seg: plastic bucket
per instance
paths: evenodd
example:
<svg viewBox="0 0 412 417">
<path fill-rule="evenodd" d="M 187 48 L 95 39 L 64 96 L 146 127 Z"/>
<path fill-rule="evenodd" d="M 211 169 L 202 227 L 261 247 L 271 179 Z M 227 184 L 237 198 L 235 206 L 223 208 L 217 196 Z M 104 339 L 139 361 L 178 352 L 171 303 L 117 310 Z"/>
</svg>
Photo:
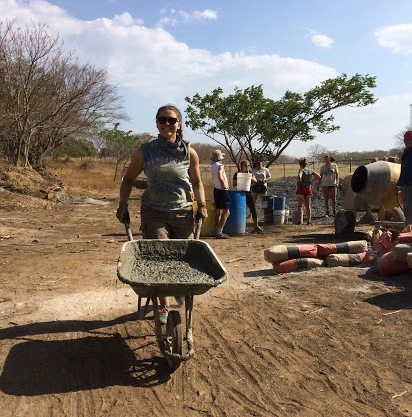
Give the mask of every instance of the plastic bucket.
<svg viewBox="0 0 412 417">
<path fill-rule="evenodd" d="M 284 224 L 285 214 L 285 210 L 273 210 L 273 219 L 274 219 L 273 223 L 278 225 L 283 224 Z"/>
<path fill-rule="evenodd" d="M 208 201 L 207 200 L 206 205 L 208 213 L 208 217 L 203 221 L 200 236 L 203 237 L 214 236 L 216 232 L 215 229 L 215 206 L 214 202 Z M 195 200 L 193 203 L 193 211 L 195 215 L 197 211 L 197 203 Z"/>
<path fill-rule="evenodd" d="M 264 217 L 264 222 L 267 223 L 272 224 L 273 222 L 273 201 L 274 197 L 272 196 L 262 196 L 262 206 Z"/>
<path fill-rule="evenodd" d="M 287 224 L 289 221 L 290 210 L 289 209 L 285 209 L 284 212 L 284 224 Z"/>
<path fill-rule="evenodd" d="M 251 173 L 237 173 L 237 185 L 236 187 L 238 191 L 250 191 L 252 175 Z"/>
<path fill-rule="evenodd" d="M 246 197 L 245 192 L 241 191 L 230 190 L 228 191 L 231 202 L 230 203 L 230 214 L 228 219 L 223 230 L 225 234 L 232 235 L 241 235 L 245 234 L 246 228 L 246 214 L 247 210 L 246 201 Z"/>
<path fill-rule="evenodd" d="M 285 210 L 286 197 L 276 196 L 274 196 L 273 199 L 273 210 Z"/>
</svg>

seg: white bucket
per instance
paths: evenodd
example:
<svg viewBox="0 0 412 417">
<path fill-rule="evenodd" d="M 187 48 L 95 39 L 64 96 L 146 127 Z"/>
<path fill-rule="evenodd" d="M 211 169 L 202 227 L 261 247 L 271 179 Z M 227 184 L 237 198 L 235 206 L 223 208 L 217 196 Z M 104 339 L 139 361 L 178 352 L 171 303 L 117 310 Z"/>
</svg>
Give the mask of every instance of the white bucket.
<svg viewBox="0 0 412 417">
<path fill-rule="evenodd" d="M 237 190 L 240 191 L 250 191 L 252 175 L 251 173 L 237 173 Z"/>
<path fill-rule="evenodd" d="M 274 224 L 284 224 L 285 216 L 285 210 L 274 210 L 273 212 Z"/>
</svg>

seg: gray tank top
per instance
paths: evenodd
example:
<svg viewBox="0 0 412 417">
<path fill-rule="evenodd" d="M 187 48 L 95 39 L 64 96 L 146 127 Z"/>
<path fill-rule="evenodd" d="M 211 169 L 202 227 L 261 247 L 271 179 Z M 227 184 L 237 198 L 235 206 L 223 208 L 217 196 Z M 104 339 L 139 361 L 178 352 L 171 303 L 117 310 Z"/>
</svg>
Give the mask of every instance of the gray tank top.
<svg viewBox="0 0 412 417">
<path fill-rule="evenodd" d="M 140 145 L 143 155 L 143 169 L 147 179 L 147 187 L 142 195 L 141 202 L 148 206 L 161 211 L 169 211 L 184 210 L 192 207 L 192 189 L 189 177 L 189 154 L 182 160 L 172 154 L 159 146 L 158 139 Z"/>
<path fill-rule="evenodd" d="M 311 184 L 311 179 L 313 172 L 313 170 L 306 168 L 301 168 L 300 171 L 302 173 L 302 177 L 301 181 L 299 185 L 304 186 L 310 186 Z"/>
</svg>

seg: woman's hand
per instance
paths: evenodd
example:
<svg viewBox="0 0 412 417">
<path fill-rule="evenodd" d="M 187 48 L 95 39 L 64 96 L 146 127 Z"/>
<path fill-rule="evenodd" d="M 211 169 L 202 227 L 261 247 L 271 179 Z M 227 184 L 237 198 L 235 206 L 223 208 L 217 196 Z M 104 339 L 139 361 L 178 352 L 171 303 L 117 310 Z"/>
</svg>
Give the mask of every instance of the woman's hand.
<svg viewBox="0 0 412 417">
<path fill-rule="evenodd" d="M 119 206 L 116 212 L 116 216 L 117 218 L 121 223 L 130 222 L 130 216 L 128 210 L 128 204 L 126 203 L 119 202 Z"/>
<path fill-rule="evenodd" d="M 198 206 L 198 209 L 195 218 L 197 222 L 200 219 L 205 220 L 208 216 L 206 202 L 200 202 Z"/>
</svg>

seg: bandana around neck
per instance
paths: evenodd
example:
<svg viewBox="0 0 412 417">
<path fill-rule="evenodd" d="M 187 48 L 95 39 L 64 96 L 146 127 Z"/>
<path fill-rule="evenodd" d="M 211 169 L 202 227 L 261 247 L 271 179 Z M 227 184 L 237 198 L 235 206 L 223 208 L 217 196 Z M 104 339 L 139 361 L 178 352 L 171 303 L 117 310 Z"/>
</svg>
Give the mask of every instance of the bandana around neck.
<svg viewBox="0 0 412 417">
<path fill-rule="evenodd" d="M 163 138 L 162 136 L 158 135 L 158 138 L 157 138 L 159 146 L 164 150 L 168 152 L 180 160 L 184 160 L 187 157 L 188 153 L 188 147 L 189 143 L 183 140 L 177 134 L 177 137 L 176 142 L 171 142 Z"/>
</svg>

